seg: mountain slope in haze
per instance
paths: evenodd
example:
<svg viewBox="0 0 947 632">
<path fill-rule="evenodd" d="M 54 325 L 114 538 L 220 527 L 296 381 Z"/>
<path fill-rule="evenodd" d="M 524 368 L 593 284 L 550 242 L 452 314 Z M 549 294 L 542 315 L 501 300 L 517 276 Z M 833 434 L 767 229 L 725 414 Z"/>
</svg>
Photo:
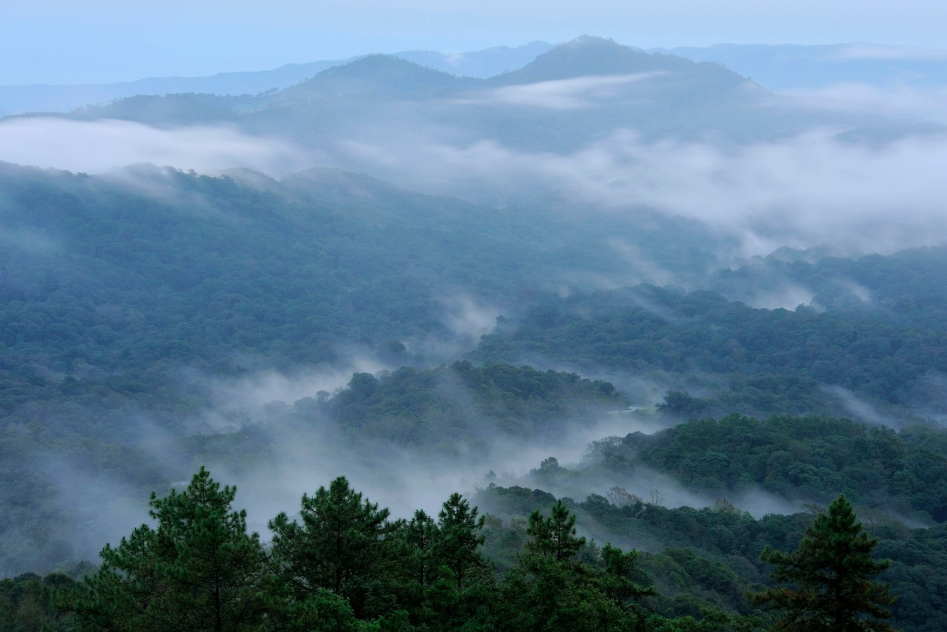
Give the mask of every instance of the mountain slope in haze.
<svg viewBox="0 0 947 632">
<path fill-rule="evenodd" d="M 31 112 L 67 112 L 76 108 L 134 96 L 191 93 L 205 93 L 225 96 L 252 95 L 286 88 L 306 80 L 327 69 L 352 62 L 355 58 L 290 64 L 271 70 L 247 72 L 227 72 L 205 77 L 154 77 L 135 81 L 96 85 L 46 85 L 0 86 L 0 116 Z M 500 46 L 467 53 L 445 53 L 415 50 L 395 53 L 394 56 L 422 66 L 461 76 L 485 78 L 521 67 L 542 53 L 550 49 L 553 45 L 538 41 L 515 47 Z"/>
<path fill-rule="evenodd" d="M 923 294 L 901 296 L 892 314 L 884 303 L 864 301 L 853 295 L 828 309 L 823 305 L 784 309 L 755 309 L 708 291 L 685 292 L 672 287 L 641 286 L 604 292 L 547 298 L 529 309 L 525 317 L 483 338 L 473 360 L 559 366 L 566 362 L 587 374 L 599 371 L 634 373 L 645 383 L 661 384 L 682 394 L 666 402 L 668 409 L 686 418 L 702 414 L 720 415 L 735 411 L 755 416 L 782 413 L 854 416 L 876 424 L 897 425 L 925 418 L 943 419 L 947 412 L 947 310 L 916 309 L 919 322 L 898 313 L 924 302 Z M 916 277 L 904 265 L 904 258 L 892 258 L 890 265 L 908 279 Z M 927 260 L 935 267 L 941 257 L 935 255 Z M 644 387 L 639 396 L 648 398 Z"/>
<path fill-rule="evenodd" d="M 479 84 L 476 80 L 460 77 L 438 70 L 423 67 L 395 56 L 381 55 L 370 55 L 346 64 L 329 69 L 298 85 L 283 90 L 278 96 L 271 99 L 269 103 L 280 104 L 286 101 L 292 101 L 302 95 L 320 97 L 374 97 L 421 99 L 439 96 Z"/>
<path fill-rule="evenodd" d="M 665 138 L 692 140 L 710 136 L 738 141 L 766 140 L 794 135 L 815 127 L 862 128 L 897 125 L 896 121 L 877 116 L 797 108 L 718 64 L 698 63 L 669 55 L 646 53 L 599 38 L 584 37 L 551 49 L 521 69 L 486 80 L 462 78 L 391 57 L 372 56 L 324 71 L 306 82 L 274 94 L 230 99 L 225 105 L 232 114 L 218 115 L 207 109 L 209 96 L 136 97 L 134 102 L 121 101 L 99 108 L 89 108 L 70 116 L 81 118 L 118 118 L 161 125 L 160 111 L 170 121 L 234 124 L 246 132 L 287 138 L 333 156 L 344 169 L 362 170 L 367 167 L 351 152 L 340 151 L 346 144 L 411 143 L 473 143 L 487 138 L 521 151 L 573 152 L 620 130 L 633 130 L 646 140 Z"/>
<path fill-rule="evenodd" d="M 534 41 L 527 44 L 515 47 L 500 46 L 467 53 L 442 53 L 427 51 L 405 51 L 393 55 L 422 66 L 461 76 L 486 78 L 508 72 L 521 67 L 534 60 L 537 56 L 550 50 L 555 45 L 540 41 Z"/>
<path fill-rule="evenodd" d="M 602 243 L 619 235 L 665 267 L 700 270 L 712 265 L 711 238 L 698 227 L 642 214 L 640 223 L 603 222 L 592 225 L 535 211 L 497 211 L 453 199 L 412 193 L 363 175 L 319 169 L 299 173 L 280 182 L 246 170 L 215 178 L 144 166 L 93 177 L 0 164 L 0 191 L 5 203 L 0 222 L 0 311 L 2 355 L 0 407 L 8 420 L 31 415 L 36 402 L 82 401 L 96 389 L 170 420 L 177 396 L 166 401 L 167 370 L 176 366 L 228 375 L 275 365 L 281 368 L 337 361 L 345 348 L 358 347 L 368 354 L 386 354 L 390 341 L 403 341 L 411 357 L 450 358 L 457 348 L 471 348 L 480 334 L 496 325 L 493 318 L 539 292 L 583 281 L 633 273 L 621 249 L 602 248 Z M 123 432 L 125 410 L 118 403 L 92 426 L 102 433 Z M 65 374 L 85 382 L 75 384 L 74 397 L 58 389 Z M 143 390 L 133 385 L 141 380 L 153 385 Z"/>
<path fill-rule="evenodd" d="M 816 89 L 842 83 L 858 83 L 878 87 L 907 86 L 931 88 L 947 86 L 947 51 L 900 46 L 887 46 L 863 43 L 827 45 L 750 45 L 720 44 L 707 47 L 683 47 L 655 50 L 697 61 L 721 63 L 773 90 Z"/>
<path fill-rule="evenodd" d="M 712 78 L 734 87 L 745 82 L 743 77 L 717 64 L 695 63 L 685 57 L 672 54 L 650 53 L 636 48 L 619 45 L 611 40 L 586 35 L 551 49 L 523 67 L 492 78 L 488 83 L 510 85 L 559 80 L 594 75 L 624 75 L 636 73 L 657 72 L 675 73 L 691 78 Z"/>
</svg>

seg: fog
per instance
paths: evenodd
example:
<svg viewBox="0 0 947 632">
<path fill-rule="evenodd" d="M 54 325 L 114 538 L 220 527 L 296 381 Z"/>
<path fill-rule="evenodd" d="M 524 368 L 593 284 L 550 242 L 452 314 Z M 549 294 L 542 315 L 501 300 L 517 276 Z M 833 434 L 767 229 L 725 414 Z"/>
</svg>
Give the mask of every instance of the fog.
<svg viewBox="0 0 947 632">
<path fill-rule="evenodd" d="M 24 165 L 61 169 L 76 172 L 99 173 L 115 168 L 142 162 L 207 173 L 234 167 L 243 167 L 270 173 L 303 169 L 311 158 L 299 148 L 286 141 L 249 136 L 234 129 L 222 126 L 183 127 L 174 129 L 161 129 L 138 123 L 116 120 L 75 121 L 58 118 L 30 118 L 0 119 L 0 160 Z"/>
<path fill-rule="evenodd" d="M 458 104 L 484 104 L 560 110 L 571 110 L 588 108 L 594 106 L 596 101 L 618 95 L 619 87 L 667 74 L 663 72 L 647 72 L 627 75 L 586 76 L 568 79 L 536 82 L 522 85 L 508 86 L 487 91 L 466 98 L 454 100 Z"/>
<path fill-rule="evenodd" d="M 703 222 L 722 234 L 739 238 L 744 256 L 767 254 L 782 246 L 805 248 L 826 243 L 841 254 L 876 252 L 888 253 L 907 247 L 942 243 L 947 237 L 944 200 L 947 196 L 947 183 L 940 171 L 947 158 L 947 137 L 908 138 L 878 148 L 840 141 L 835 130 L 816 131 L 779 142 L 736 145 L 707 142 L 690 143 L 671 141 L 644 142 L 634 131 L 621 130 L 572 154 L 530 153 L 515 150 L 496 141 L 484 140 L 466 145 L 431 143 L 413 146 L 411 162 L 401 160 L 406 147 L 350 143 L 347 149 L 388 176 L 412 187 L 446 193 L 475 189 L 484 197 L 540 190 L 556 192 L 563 200 L 590 203 L 616 214 L 636 205 Z"/>
<path fill-rule="evenodd" d="M 916 124 L 928 122 L 947 124 L 947 110 L 943 107 L 947 100 L 947 87 L 933 86 L 924 88 L 905 83 L 881 87 L 853 82 L 835 84 L 819 89 L 798 89 L 788 91 L 784 94 L 793 98 L 797 107 L 816 109 L 829 109 L 844 112 L 858 112 L 871 111 L 899 117 L 916 117 Z"/>
<path fill-rule="evenodd" d="M 817 129 L 780 140 L 739 144 L 707 136 L 702 140 L 646 139 L 633 129 L 618 129 L 571 152 L 526 151 L 491 136 L 462 141 L 467 132 L 395 118 L 384 134 L 350 135 L 307 147 L 285 140 L 254 136 L 227 126 L 160 128 L 118 120 L 74 121 L 52 118 L 14 118 L 0 121 L 0 161 L 97 173 L 140 161 L 209 173 L 240 166 L 278 176 L 313 165 L 334 166 L 365 171 L 414 190 L 471 198 L 483 204 L 541 204 L 564 209 L 580 205 L 584 213 L 605 212 L 614 216 L 643 208 L 702 222 L 721 236 L 738 240 L 740 256 L 765 255 L 782 246 L 802 248 L 826 244 L 835 254 L 888 253 L 908 247 L 937 244 L 947 240 L 944 201 L 947 197 L 947 182 L 940 170 L 947 160 L 947 132 L 876 138 L 871 130 Z M 504 87 L 466 96 L 449 107 L 462 109 L 474 104 L 503 108 L 587 112 L 581 116 L 595 117 L 598 102 L 629 83 L 646 82 L 660 72 L 631 75 L 593 76 Z M 791 107 L 896 112 L 943 120 L 945 92 L 841 86 L 796 98 Z M 649 274 L 659 284 L 663 275 Z"/>
</svg>

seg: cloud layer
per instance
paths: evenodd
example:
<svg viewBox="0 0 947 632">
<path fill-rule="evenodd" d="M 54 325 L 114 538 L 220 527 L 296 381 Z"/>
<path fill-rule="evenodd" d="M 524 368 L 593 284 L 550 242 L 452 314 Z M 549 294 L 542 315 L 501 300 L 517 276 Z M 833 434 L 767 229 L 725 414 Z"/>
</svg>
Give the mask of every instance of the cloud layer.
<svg viewBox="0 0 947 632">
<path fill-rule="evenodd" d="M 57 118 L 30 117 L 0 121 L 0 160 L 19 164 L 95 173 L 139 162 L 149 162 L 157 165 L 208 172 L 234 167 L 244 167 L 270 173 L 306 167 L 303 151 L 288 142 L 250 136 L 226 127 L 192 127 L 164 130 L 137 123 L 116 120 L 74 121 Z"/>
<path fill-rule="evenodd" d="M 586 76 L 567 79 L 537 82 L 526 84 L 507 86 L 488 91 L 464 99 L 456 100 L 460 104 L 485 104 L 530 107 L 557 110 L 572 110 L 590 107 L 598 100 L 615 96 L 621 87 L 655 77 L 667 74 L 663 72 L 648 72 L 623 75 L 610 75 Z"/>
<path fill-rule="evenodd" d="M 781 246 L 807 247 L 826 243 L 841 252 L 889 252 L 906 247 L 947 242 L 947 179 L 943 178 L 942 166 L 947 163 L 947 137 L 910 138 L 879 147 L 840 141 L 834 131 L 815 132 L 778 142 L 736 146 L 709 142 L 689 143 L 670 141 L 646 143 L 630 130 L 621 130 L 572 154 L 518 152 L 496 141 L 484 140 L 462 146 L 435 142 L 414 144 L 409 162 L 402 159 L 408 150 L 398 145 L 347 144 L 346 150 L 357 159 L 409 186 L 445 193 L 476 191 L 483 199 L 512 198 L 527 192 L 559 198 L 564 204 L 579 203 L 615 212 L 631 207 L 643 207 L 702 221 L 724 234 L 739 237 L 746 254 L 766 254 Z"/>
</svg>

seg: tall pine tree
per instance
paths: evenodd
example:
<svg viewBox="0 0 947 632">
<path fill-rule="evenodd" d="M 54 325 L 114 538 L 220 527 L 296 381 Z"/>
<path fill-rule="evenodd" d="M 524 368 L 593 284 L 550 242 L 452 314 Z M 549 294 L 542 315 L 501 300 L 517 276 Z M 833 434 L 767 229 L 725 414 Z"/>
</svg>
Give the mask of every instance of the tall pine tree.
<svg viewBox="0 0 947 632">
<path fill-rule="evenodd" d="M 766 548 L 761 556 L 763 560 L 777 566 L 771 576 L 777 583 L 788 583 L 788 586 L 778 586 L 750 596 L 752 601 L 770 610 L 783 612 L 774 629 L 780 631 L 845 632 L 867 631 L 880 632 L 895 630 L 886 620 L 892 616 L 887 608 L 897 600 L 889 594 L 887 585 L 872 580 L 889 566 L 889 561 L 873 561 L 871 554 L 878 540 L 868 538 L 848 501 L 841 495 L 831 504 L 827 513 L 819 514 L 806 532 L 797 550 L 788 554 Z"/>
<path fill-rule="evenodd" d="M 246 511 L 233 511 L 231 507 L 236 491 L 234 487 L 221 487 L 202 466 L 183 493 L 173 490 L 164 499 L 152 494 L 150 516 L 158 522 L 156 530 L 144 524 L 116 547 L 106 546 L 101 553 L 102 564 L 97 572 L 87 579 L 74 604 L 76 627 L 81 630 L 103 630 L 196 631 L 233 632 L 258 629 L 266 621 L 268 609 L 267 593 L 272 584 L 262 545 L 256 533 L 246 534 Z"/>
<path fill-rule="evenodd" d="M 453 493 L 443 505 L 438 518 L 438 536 L 435 550 L 439 563 L 449 568 L 453 574 L 458 588 L 462 585 L 470 569 L 485 565 L 480 549 L 486 538 L 481 533 L 486 519 L 482 516 L 478 516 L 478 509 L 470 507 L 469 503 L 460 493 Z"/>
<path fill-rule="evenodd" d="M 538 509 L 533 511 L 528 517 L 527 534 L 530 538 L 527 544 L 527 549 L 532 552 L 551 557 L 557 562 L 567 561 L 573 558 L 585 543 L 585 537 L 577 537 L 575 524 L 577 519 L 559 499 L 552 508 L 550 517 L 545 518 Z"/>
<path fill-rule="evenodd" d="M 274 533 L 272 555 L 281 578 L 291 586 L 298 599 L 304 599 L 325 589 L 348 600 L 357 616 L 366 616 L 371 609 L 368 602 L 379 589 L 377 583 L 384 575 L 391 556 L 391 543 L 385 540 L 392 530 L 388 510 L 370 502 L 351 488 L 345 477 L 338 477 L 326 488 L 321 486 L 313 496 L 303 495 L 300 514 L 302 524 L 289 520 L 284 512 L 268 523 Z"/>
</svg>

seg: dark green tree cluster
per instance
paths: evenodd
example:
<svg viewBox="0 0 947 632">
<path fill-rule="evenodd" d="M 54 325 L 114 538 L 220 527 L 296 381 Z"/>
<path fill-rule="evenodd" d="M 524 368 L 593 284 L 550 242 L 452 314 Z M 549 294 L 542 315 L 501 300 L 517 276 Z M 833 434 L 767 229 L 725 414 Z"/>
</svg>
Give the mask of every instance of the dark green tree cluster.
<svg viewBox="0 0 947 632">
<path fill-rule="evenodd" d="M 347 388 L 321 404 L 321 411 L 344 427 L 361 435 L 394 440 L 400 443 L 428 444 L 441 442 L 446 437 L 462 436 L 466 439 L 492 439 L 497 431 L 533 438 L 558 433 L 564 423 L 583 423 L 607 410 L 622 409 L 626 404 L 610 382 L 582 378 L 578 374 L 505 364 L 475 366 L 467 361 L 457 361 L 452 364 L 431 369 L 405 367 L 377 376 L 366 373 L 355 374 Z"/>
<path fill-rule="evenodd" d="M 924 405 L 941 408 L 943 386 L 929 379 L 931 372 L 947 373 L 947 311 L 937 311 L 937 326 L 893 318 L 881 310 L 861 310 L 856 313 L 821 311 L 806 306 L 799 309 L 757 309 L 710 291 L 684 292 L 671 287 L 663 288 L 645 285 L 612 291 L 543 298 L 512 327 L 485 337 L 473 357 L 480 361 L 519 363 L 538 356 L 583 367 L 679 376 L 684 386 L 695 369 L 709 376 L 694 385 L 713 394 L 714 413 L 742 412 L 752 414 L 832 412 L 833 405 L 841 412 L 837 398 L 822 391 L 822 385 L 838 386 L 889 406 Z"/>
<path fill-rule="evenodd" d="M 596 444 L 598 458 L 614 464 L 620 456 L 626 458 L 630 468 L 638 464 L 669 473 L 689 487 L 724 497 L 757 486 L 786 498 L 829 502 L 840 490 L 859 504 L 881 507 L 894 507 L 906 513 L 920 513 L 938 522 L 947 521 L 947 435 L 941 430 L 920 426 L 910 427 L 900 431 L 856 422 L 848 419 L 817 416 L 798 417 L 778 415 L 761 420 L 733 414 L 720 419 L 696 419 L 651 435 L 631 434 L 617 442 Z"/>
</svg>

